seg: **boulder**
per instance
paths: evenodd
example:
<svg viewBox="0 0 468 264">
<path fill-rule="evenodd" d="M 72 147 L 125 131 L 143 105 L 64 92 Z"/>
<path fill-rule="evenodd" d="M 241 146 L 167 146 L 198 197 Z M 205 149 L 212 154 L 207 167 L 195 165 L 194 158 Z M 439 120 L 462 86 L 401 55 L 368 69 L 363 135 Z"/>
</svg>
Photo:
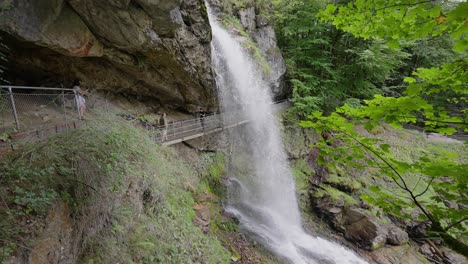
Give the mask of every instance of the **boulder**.
<svg viewBox="0 0 468 264">
<path fill-rule="evenodd" d="M 409 237 L 407 233 L 398 227 L 392 224 L 386 219 L 380 219 L 370 214 L 369 211 L 359 208 L 350 208 L 345 210 L 345 237 L 356 242 L 363 247 L 368 249 L 375 250 L 382 247 L 386 244 L 395 245 L 402 245 L 408 243 Z"/>
<path fill-rule="evenodd" d="M 368 254 L 374 263 L 381 264 L 424 264 L 428 263 L 427 260 L 412 247 L 409 245 L 404 245 L 402 246 L 384 247 L 369 253 Z"/>
<path fill-rule="evenodd" d="M 421 222 L 417 222 L 410 220 L 409 220 L 406 226 L 406 228 L 411 236 L 411 237 L 420 238 L 424 238 L 428 237 L 428 232 L 431 226 L 430 222 L 428 221 Z"/>
<path fill-rule="evenodd" d="M 432 246 L 427 243 L 426 243 L 422 245 L 421 245 L 419 249 L 419 252 L 423 254 L 424 255 L 425 255 L 430 258 L 433 258 L 433 256 L 435 252 L 432 247 Z"/>
<path fill-rule="evenodd" d="M 381 224 L 375 217 L 372 217 L 365 213 L 363 209 L 352 208 L 347 210 L 346 209 L 345 224 L 345 236 L 346 238 L 355 242 L 359 245 L 367 249 L 374 250 L 382 247 L 386 244 L 387 238 L 387 234 L 388 230 L 386 226 Z"/>
<path fill-rule="evenodd" d="M 393 245 L 401 245 L 406 244 L 409 240 L 409 238 L 408 233 L 395 226 L 393 226 L 389 228 L 387 238 L 387 243 Z"/>
<path fill-rule="evenodd" d="M 336 201 L 326 194 L 325 196 L 319 198 L 317 197 L 312 199 L 312 203 L 315 209 L 319 215 L 323 217 L 326 222 L 333 228 L 341 232 L 345 232 L 345 228 L 344 225 L 345 221 L 344 216 L 344 210 L 345 204 L 343 198 Z"/>
</svg>

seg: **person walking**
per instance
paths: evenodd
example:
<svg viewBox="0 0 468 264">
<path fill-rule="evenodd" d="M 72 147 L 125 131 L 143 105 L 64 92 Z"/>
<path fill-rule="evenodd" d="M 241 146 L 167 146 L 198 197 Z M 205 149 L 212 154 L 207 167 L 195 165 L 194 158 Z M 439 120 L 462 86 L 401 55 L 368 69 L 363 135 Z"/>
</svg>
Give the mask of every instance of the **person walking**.
<svg viewBox="0 0 468 264">
<path fill-rule="evenodd" d="M 79 119 L 83 120 L 86 110 L 86 100 L 84 96 L 85 92 L 82 90 L 81 90 L 80 86 L 75 86 L 72 88 L 76 90 L 76 102 L 78 109 L 79 115 Z"/>
<path fill-rule="evenodd" d="M 206 115 L 205 111 L 202 111 L 204 110 L 200 107 L 198 112 L 199 118 L 200 123 L 203 131 L 205 130 L 205 119 Z"/>
<path fill-rule="evenodd" d="M 163 112 L 160 117 L 159 122 L 159 126 L 161 127 L 162 131 L 162 141 L 166 141 L 168 139 L 167 134 L 168 124 L 167 117 L 167 113 L 165 112 Z"/>
</svg>

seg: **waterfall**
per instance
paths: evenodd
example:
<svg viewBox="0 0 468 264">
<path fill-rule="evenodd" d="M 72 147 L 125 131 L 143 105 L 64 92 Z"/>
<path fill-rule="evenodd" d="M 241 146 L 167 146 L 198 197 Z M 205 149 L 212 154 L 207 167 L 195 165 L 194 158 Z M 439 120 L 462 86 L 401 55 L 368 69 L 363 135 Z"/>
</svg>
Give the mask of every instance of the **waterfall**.
<svg viewBox="0 0 468 264">
<path fill-rule="evenodd" d="M 293 178 L 281 140 L 279 125 L 273 111 L 271 90 L 268 85 L 262 78 L 262 73 L 234 36 L 229 34 L 219 23 L 209 7 L 208 12 L 213 34 L 212 46 L 213 66 L 216 72 L 216 78 L 222 110 L 226 113 L 234 113 L 242 118 L 252 121 L 240 128 L 232 129 L 228 136 L 231 144 L 230 163 L 227 168 L 230 179 L 225 210 L 239 219 L 242 230 L 246 232 L 286 262 L 295 263 L 334 263 L 338 264 L 357 263 L 366 263 L 350 251 L 338 245 L 323 239 L 306 234 L 302 227 Z"/>
</svg>

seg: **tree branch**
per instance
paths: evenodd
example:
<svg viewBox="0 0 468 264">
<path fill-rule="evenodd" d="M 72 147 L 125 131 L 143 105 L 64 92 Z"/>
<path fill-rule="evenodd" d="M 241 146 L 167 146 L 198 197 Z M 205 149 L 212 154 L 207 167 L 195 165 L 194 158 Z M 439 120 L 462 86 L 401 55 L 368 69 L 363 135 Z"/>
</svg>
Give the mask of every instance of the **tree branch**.
<svg viewBox="0 0 468 264">
<path fill-rule="evenodd" d="M 464 217 L 466 218 L 463 218 L 451 224 L 443 230 L 446 232 L 451 228 L 457 225 L 462 223 L 463 222 L 468 220 L 468 217 Z"/>
<path fill-rule="evenodd" d="M 349 134 L 345 132 L 343 132 L 360 145 L 369 151 L 386 164 L 398 177 L 402 182 L 402 186 L 398 183 L 397 183 L 399 187 L 410 192 L 411 192 L 408 188 L 408 187 L 401 174 L 385 159 L 378 153 L 374 150 L 360 141 L 356 138 Z"/>
<path fill-rule="evenodd" d="M 419 184 L 420 180 L 421 182 L 422 177 L 420 176 L 418 179 L 417 183 L 415 185 L 412 190 L 412 192 L 414 192 Z"/>
<path fill-rule="evenodd" d="M 404 3 L 398 4 L 387 6 L 373 10 L 374 12 L 382 10 L 389 8 L 397 7 L 402 6 L 414 6 L 418 5 L 432 2 L 432 0 L 427 0 L 429 1 L 425 1 L 414 3 Z"/>
<path fill-rule="evenodd" d="M 431 185 L 435 178 L 435 176 L 433 176 L 430 181 L 427 185 L 424 191 L 419 194 L 415 196 L 416 198 L 421 196 L 425 194 L 429 189 Z"/>
<path fill-rule="evenodd" d="M 398 177 L 402 182 L 403 183 L 402 187 L 399 185 L 402 189 L 408 192 L 411 197 L 411 199 L 416 205 L 431 222 L 435 225 L 440 226 L 440 225 L 433 217 L 419 202 L 412 191 L 409 189 L 402 175 L 384 158 L 377 152 L 357 139 L 351 135 L 345 132 L 343 132 L 344 134 L 348 136 L 354 140 L 363 147 L 369 151 L 386 164 Z"/>
</svg>

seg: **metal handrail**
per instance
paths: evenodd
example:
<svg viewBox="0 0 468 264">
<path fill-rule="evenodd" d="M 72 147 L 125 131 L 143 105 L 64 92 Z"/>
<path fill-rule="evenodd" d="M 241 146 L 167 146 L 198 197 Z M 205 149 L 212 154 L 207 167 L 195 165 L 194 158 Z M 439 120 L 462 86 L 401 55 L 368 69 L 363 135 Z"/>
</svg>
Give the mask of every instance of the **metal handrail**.
<svg viewBox="0 0 468 264">
<path fill-rule="evenodd" d="M 222 129 L 228 128 L 249 122 L 250 121 L 241 115 L 240 116 L 241 111 L 233 110 L 235 111 L 222 113 L 216 112 L 202 117 L 200 116 L 195 118 L 173 121 L 164 126 L 158 125 L 152 125 L 141 120 L 144 124 L 147 131 L 154 140 L 158 143 L 163 143 L 169 141 L 174 141 L 197 135 L 198 134 L 205 134 Z M 39 87 L 4 85 L 0 85 L 0 89 L 7 89 L 10 95 L 22 95 L 22 93 L 13 93 L 13 89 L 18 89 L 62 91 L 62 96 L 66 91 L 66 94 L 77 95 L 77 89 L 68 88 Z M 94 94 L 90 94 L 94 99 L 99 100 L 101 99 L 107 101 L 106 99 Z M 288 100 L 282 100 L 272 103 L 274 104 L 279 104 Z M 40 94 L 26 94 L 29 95 L 51 95 L 42 93 Z M 137 117 L 132 120 L 139 120 Z M 161 140 L 166 137 L 166 141 Z M 14 102 L 13 99 L 10 101 Z"/>
<path fill-rule="evenodd" d="M 69 91 L 73 91 L 76 89 L 70 88 L 64 88 L 46 87 L 40 87 L 22 86 L 16 86 L 4 85 L 0 85 L 0 88 L 7 89 L 11 88 L 12 89 L 20 89 L 37 90 L 52 90 Z"/>
<path fill-rule="evenodd" d="M 194 132 L 201 132 L 205 133 L 223 127 L 222 123 L 217 121 L 221 121 L 221 119 L 213 119 L 206 121 L 202 126 L 199 122 L 192 125 L 178 127 L 165 128 L 165 127 L 152 128 L 151 132 L 161 132 L 166 129 L 167 133 L 167 138 L 173 138 L 177 139 L 179 135 L 188 134 Z M 239 118 L 231 121 L 228 125 L 236 124 L 240 122 L 244 123 L 248 121 Z M 162 136 L 159 136 L 157 138 L 161 140 Z M 197 126 L 193 129 L 193 125 Z"/>
</svg>

